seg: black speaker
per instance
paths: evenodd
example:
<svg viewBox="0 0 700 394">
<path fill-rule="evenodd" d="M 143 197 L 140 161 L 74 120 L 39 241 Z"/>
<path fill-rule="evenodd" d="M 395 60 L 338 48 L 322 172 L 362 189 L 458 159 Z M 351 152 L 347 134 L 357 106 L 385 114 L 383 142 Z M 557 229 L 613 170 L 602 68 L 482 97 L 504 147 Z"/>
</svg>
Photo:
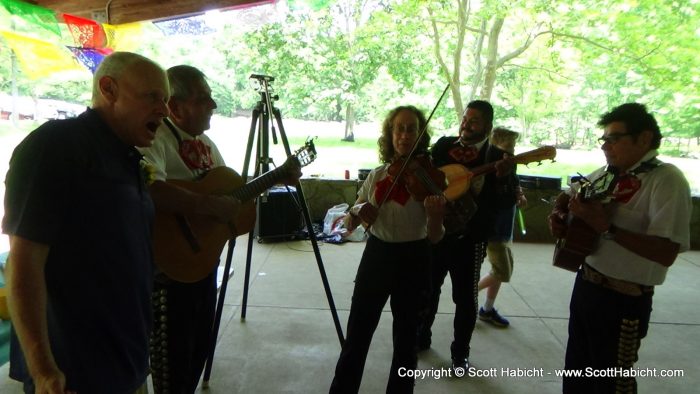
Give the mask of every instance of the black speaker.
<svg viewBox="0 0 700 394">
<path fill-rule="evenodd" d="M 259 198 L 257 206 L 257 217 L 254 234 L 259 240 L 270 239 L 287 239 L 292 238 L 297 235 L 301 227 L 302 220 L 300 209 L 297 204 L 298 199 L 298 195 L 295 188 L 290 186 L 288 191 L 286 187 L 274 187 L 269 190 Z"/>
<path fill-rule="evenodd" d="M 561 177 L 551 176 L 546 176 L 526 175 L 518 174 L 520 182 L 520 186 L 524 188 L 531 189 L 554 189 L 561 190 Z"/>
</svg>

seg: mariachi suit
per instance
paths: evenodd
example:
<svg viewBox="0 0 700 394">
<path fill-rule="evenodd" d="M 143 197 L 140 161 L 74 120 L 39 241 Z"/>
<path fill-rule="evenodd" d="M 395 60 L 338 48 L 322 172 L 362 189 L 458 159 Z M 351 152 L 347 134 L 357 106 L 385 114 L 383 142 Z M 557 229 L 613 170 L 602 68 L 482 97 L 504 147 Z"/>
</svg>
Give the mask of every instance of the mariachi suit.
<svg viewBox="0 0 700 394">
<path fill-rule="evenodd" d="M 486 254 L 486 245 L 491 233 L 497 210 L 496 203 L 503 184 L 513 180 L 508 179 L 516 176 L 513 174 L 499 178 L 493 172 L 472 180 L 472 187 L 468 192 L 478 207 L 471 218 L 460 228 L 450 228 L 446 226 L 447 233 L 441 242 L 433 246 L 433 260 L 431 280 L 431 290 L 427 305 L 418 334 L 419 345 L 429 345 L 432 333 L 431 328 L 437 312 L 440 296 L 440 289 L 449 271 L 452 283 L 452 298 L 456 306 L 454 322 L 454 339 L 451 346 L 451 353 L 453 360 L 462 360 L 469 357 L 470 341 L 477 317 L 478 299 L 478 282 L 482 263 Z M 482 164 L 495 162 L 502 159 L 505 152 L 486 141 L 471 147 L 460 146 L 459 137 L 442 137 L 434 145 L 431 152 L 435 165 L 460 164 L 468 168 L 473 168 Z M 446 224 L 450 219 L 450 209 L 446 214 Z M 451 215 L 460 215 L 459 211 Z M 457 211 L 464 208 L 456 207 Z"/>
<path fill-rule="evenodd" d="M 155 324 L 151 340 L 151 365 L 153 384 L 155 393 L 180 393 L 185 394 L 194 392 L 208 356 L 216 303 L 216 267 L 206 278 L 193 283 L 183 283 L 169 278 L 162 272 L 157 273 L 154 288 L 152 300 Z M 147 162 L 155 167 L 155 179 L 161 181 L 172 179 L 192 181 L 200 178 L 213 168 L 225 165 L 224 160 L 212 140 L 205 135 L 193 137 L 176 127 L 170 120 L 166 119 L 164 124 L 158 130 L 154 141 L 151 147 L 141 149 Z"/>
</svg>

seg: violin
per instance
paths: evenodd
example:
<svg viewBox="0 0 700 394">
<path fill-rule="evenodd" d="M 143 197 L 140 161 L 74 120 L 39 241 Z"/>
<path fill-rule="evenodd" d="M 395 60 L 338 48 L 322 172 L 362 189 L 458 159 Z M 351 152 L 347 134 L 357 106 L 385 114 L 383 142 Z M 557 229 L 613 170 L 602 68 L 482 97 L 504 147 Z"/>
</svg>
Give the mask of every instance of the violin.
<svg viewBox="0 0 700 394">
<path fill-rule="evenodd" d="M 435 180 L 430 177 L 430 173 L 437 174 L 436 172 L 425 170 L 432 168 L 432 164 L 427 156 L 422 159 L 416 159 L 416 149 L 420 140 L 427 130 L 427 126 L 440 103 L 448 91 L 450 83 L 445 88 L 422 129 L 415 140 L 409 154 L 407 155 L 407 159 L 401 159 L 395 160 L 390 167 L 389 173 L 392 180 L 391 185 L 377 206 L 377 210 L 386 202 L 395 186 L 401 181 L 413 197 L 418 201 L 424 201 L 427 196 L 432 195 L 439 194 L 447 187 L 443 177 L 442 182 L 438 177 L 442 175 L 435 175 Z M 403 177 L 403 174 L 409 166 L 412 168 L 411 175 Z"/>
<path fill-rule="evenodd" d="M 388 169 L 388 173 L 399 185 L 403 185 L 415 201 L 423 202 L 427 196 L 434 195 L 441 195 L 447 186 L 445 173 L 435 166 L 430 158 L 427 154 L 419 154 L 410 159 L 406 165 L 406 158 L 401 158 L 394 160 Z M 400 169 L 404 168 L 403 173 Z"/>
</svg>

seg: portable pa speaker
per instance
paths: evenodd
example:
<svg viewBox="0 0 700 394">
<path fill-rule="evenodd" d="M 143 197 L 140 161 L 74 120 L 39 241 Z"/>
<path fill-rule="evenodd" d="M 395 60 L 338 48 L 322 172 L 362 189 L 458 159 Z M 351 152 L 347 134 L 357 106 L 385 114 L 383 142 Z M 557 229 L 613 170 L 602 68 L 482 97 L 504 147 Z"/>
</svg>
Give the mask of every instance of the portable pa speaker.
<svg viewBox="0 0 700 394">
<path fill-rule="evenodd" d="M 561 190 L 561 177 L 550 176 L 546 176 L 524 175 L 518 174 L 520 182 L 520 186 L 524 188 L 531 189 L 554 189 Z"/>
<path fill-rule="evenodd" d="M 271 238 L 290 238 L 296 235 L 300 229 L 302 221 L 300 212 L 296 201 L 298 201 L 298 195 L 295 188 L 290 186 L 288 191 L 286 187 L 274 187 L 259 198 L 257 206 L 257 217 L 254 234 L 259 240 Z"/>
</svg>

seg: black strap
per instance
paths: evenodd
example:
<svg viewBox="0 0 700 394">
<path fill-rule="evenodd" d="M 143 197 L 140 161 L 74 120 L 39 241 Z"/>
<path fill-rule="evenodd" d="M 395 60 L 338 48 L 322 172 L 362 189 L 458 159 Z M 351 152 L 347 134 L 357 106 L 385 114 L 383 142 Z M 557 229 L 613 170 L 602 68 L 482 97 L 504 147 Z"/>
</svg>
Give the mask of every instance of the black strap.
<svg viewBox="0 0 700 394">
<path fill-rule="evenodd" d="M 182 146 L 182 139 L 177 131 L 175 127 L 172 123 L 168 118 L 164 118 L 163 120 L 166 125 L 170 130 L 178 142 L 178 146 Z"/>
<path fill-rule="evenodd" d="M 629 174 L 635 176 L 639 174 L 649 172 L 661 165 L 663 163 L 655 156 L 650 159 L 641 163 L 638 167 L 631 171 Z"/>
<path fill-rule="evenodd" d="M 191 229 L 191 227 L 187 219 L 184 215 L 180 214 L 176 214 L 176 220 L 184 236 L 191 248 L 193 252 L 197 253 L 201 251 L 201 246 L 196 236 Z M 175 127 L 172 123 L 168 118 L 164 118 L 163 120 L 166 125 L 170 130 L 178 142 L 178 146 L 181 147 L 182 145 L 182 139 L 177 131 Z"/>
</svg>

